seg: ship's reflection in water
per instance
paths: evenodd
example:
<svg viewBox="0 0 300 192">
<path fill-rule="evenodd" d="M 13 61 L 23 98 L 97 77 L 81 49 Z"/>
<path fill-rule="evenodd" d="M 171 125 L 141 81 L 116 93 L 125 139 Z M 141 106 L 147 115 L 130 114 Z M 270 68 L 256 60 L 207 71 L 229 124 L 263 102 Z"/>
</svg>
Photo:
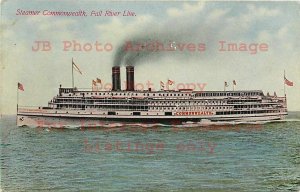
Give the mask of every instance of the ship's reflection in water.
<svg viewBox="0 0 300 192">
<path fill-rule="evenodd" d="M 85 131 L 94 131 L 117 132 L 150 132 L 170 131 L 177 132 L 200 131 L 200 132 L 207 131 L 220 130 L 227 131 L 254 131 L 261 130 L 266 122 L 264 123 L 261 122 L 257 123 L 245 123 L 247 122 L 235 123 L 231 122 L 227 123 L 208 123 L 210 124 L 205 123 L 191 122 L 180 124 L 170 124 L 152 123 L 154 124 L 148 123 L 122 123 L 120 122 L 116 123 L 101 122 L 88 126 L 80 127 L 82 126 L 53 126 L 55 127 L 47 126 L 37 126 L 36 128 L 39 130 L 43 130 L 46 128 L 50 130 L 64 131 L 70 129 Z M 280 122 L 285 122 L 283 121 L 277 121 Z"/>
</svg>

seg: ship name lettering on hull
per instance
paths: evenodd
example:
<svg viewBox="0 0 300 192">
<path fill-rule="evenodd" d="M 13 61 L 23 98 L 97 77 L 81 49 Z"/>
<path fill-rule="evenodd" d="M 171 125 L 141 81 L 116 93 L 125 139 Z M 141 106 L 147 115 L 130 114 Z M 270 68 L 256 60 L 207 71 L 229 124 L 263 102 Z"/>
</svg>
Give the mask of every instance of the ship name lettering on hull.
<svg viewBox="0 0 300 192">
<path fill-rule="evenodd" d="M 213 115 L 213 112 L 207 111 L 186 111 L 184 112 L 175 112 L 175 115 L 178 116 L 191 116 L 206 115 Z"/>
</svg>

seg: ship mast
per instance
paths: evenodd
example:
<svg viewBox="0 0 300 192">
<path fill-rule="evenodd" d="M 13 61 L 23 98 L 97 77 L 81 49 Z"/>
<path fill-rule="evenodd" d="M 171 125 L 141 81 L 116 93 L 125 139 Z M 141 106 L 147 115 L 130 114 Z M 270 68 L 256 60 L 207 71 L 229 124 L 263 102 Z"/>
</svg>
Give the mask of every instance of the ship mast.
<svg viewBox="0 0 300 192">
<path fill-rule="evenodd" d="M 17 84 L 17 113 L 18 115 L 18 110 L 19 96 L 19 88 Z"/>
<path fill-rule="evenodd" d="M 17 113 L 16 118 L 16 125 L 18 121 L 18 109 L 19 103 L 18 105 L 19 101 L 19 82 L 17 85 L 17 105 L 16 109 L 17 107 L 16 112 L 17 112 L 16 115 Z M 2 113 L 1 114 L 2 116 Z"/>
<path fill-rule="evenodd" d="M 73 63 L 73 56 L 72 58 L 71 66 L 72 70 L 72 88 L 74 88 L 74 81 L 73 68 L 74 68 L 73 65 L 74 61 Z"/>
<path fill-rule="evenodd" d="M 283 80 L 284 88 L 284 95 L 286 98 L 286 92 L 285 79 L 285 69 L 284 72 L 284 82 Z"/>
</svg>

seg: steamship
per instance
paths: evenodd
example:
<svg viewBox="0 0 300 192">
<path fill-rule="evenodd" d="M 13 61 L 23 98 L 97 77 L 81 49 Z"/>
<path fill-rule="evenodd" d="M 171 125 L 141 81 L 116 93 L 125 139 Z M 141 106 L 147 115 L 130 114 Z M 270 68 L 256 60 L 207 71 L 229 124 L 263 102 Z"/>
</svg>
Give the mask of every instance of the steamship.
<svg viewBox="0 0 300 192">
<path fill-rule="evenodd" d="M 19 127 L 25 125 L 29 126 L 64 127 L 71 126 L 88 127 L 101 126 L 113 123 L 127 122 L 150 123 L 161 123 L 175 125 L 194 123 L 217 123 L 221 122 L 238 123 L 249 123 L 277 121 L 283 119 L 287 114 L 287 103 L 286 96 L 282 97 L 274 95 L 265 94 L 260 90 L 232 91 L 197 91 L 189 89 L 171 90 L 161 90 L 155 91 L 150 89 L 146 90 L 134 90 L 134 66 L 126 66 L 126 89 L 121 89 L 120 70 L 119 65 L 112 68 L 112 89 L 109 91 L 82 90 L 74 87 L 70 88 L 65 88 L 60 85 L 58 95 L 53 97 L 48 103 L 48 106 L 32 108 L 28 107 L 19 107 L 17 114 L 17 123 Z"/>
</svg>

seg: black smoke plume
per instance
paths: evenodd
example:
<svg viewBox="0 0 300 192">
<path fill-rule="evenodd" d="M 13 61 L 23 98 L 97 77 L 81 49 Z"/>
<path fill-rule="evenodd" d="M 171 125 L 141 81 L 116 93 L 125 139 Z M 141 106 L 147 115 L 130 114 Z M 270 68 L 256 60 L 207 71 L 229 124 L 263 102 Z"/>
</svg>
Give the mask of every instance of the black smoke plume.
<svg viewBox="0 0 300 192">
<path fill-rule="evenodd" d="M 210 42 L 214 40 L 214 36 L 216 33 L 215 28 L 203 20 L 188 20 L 184 17 L 180 17 L 182 18 L 172 19 L 160 24 L 154 24 L 139 30 L 140 31 L 133 35 L 129 35 L 120 45 L 117 49 L 114 59 L 114 66 L 125 65 L 137 65 L 151 61 L 151 62 L 156 61 L 164 57 L 170 57 L 185 61 L 194 57 L 201 59 L 205 57 L 210 49 Z M 195 51 L 191 51 L 186 49 L 182 50 L 179 49 L 178 44 L 189 44 L 189 42 L 196 45 Z M 152 47 L 148 45 L 152 43 L 163 44 L 166 50 L 157 49 L 160 46 Z M 202 51 L 199 51 L 200 44 L 204 44 L 206 50 Z M 134 45 L 132 47 L 127 45 Z"/>
</svg>

